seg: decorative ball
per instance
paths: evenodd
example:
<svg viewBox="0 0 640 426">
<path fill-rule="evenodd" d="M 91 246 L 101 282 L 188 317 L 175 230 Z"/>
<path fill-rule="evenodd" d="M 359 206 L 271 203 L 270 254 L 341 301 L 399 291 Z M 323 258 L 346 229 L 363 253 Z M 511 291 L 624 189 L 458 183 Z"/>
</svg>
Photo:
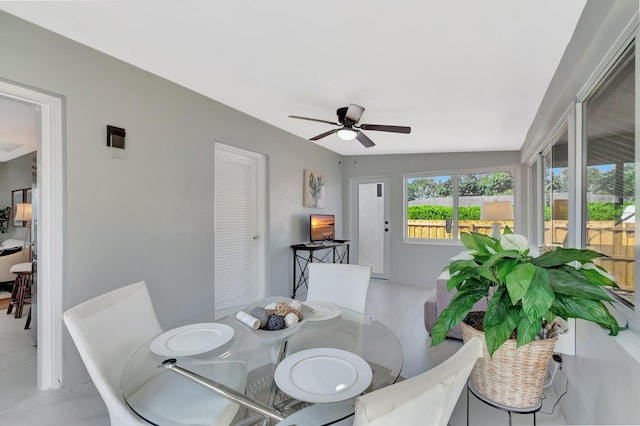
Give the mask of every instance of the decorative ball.
<svg viewBox="0 0 640 426">
<path fill-rule="evenodd" d="M 302 315 L 300 311 L 295 309 L 291 308 L 288 313 L 287 316 L 291 314 L 293 314 L 297 317 L 298 321 L 302 320 Z"/>
<path fill-rule="evenodd" d="M 285 322 L 284 318 L 278 315 L 271 315 L 268 322 L 267 327 L 268 330 L 275 331 L 284 329 L 286 325 Z"/>
<path fill-rule="evenodd" d="M 290 327 L 298 323 L 299 322 L 299 318 L 298 317 L 295 313 L 291 312 L 284 317 L 284 322 L 285 320 L 286 327 Z"/>
<path fill-rule="evenodd" d="M 270 315 L 266 309 L 259 307 L 255 307 L 250 313 L 250 315 L 254 317 L 260 321 L 260 328 L 264 329 L 267 325 L 269 320 Z"/>
<path fill-rule="evenodd" d="M 265 309 L 268 311 L 273 310 L 275 310 L 276 303 L 274 302 L 275 303 L 271 303 L 266 306 L 265 305 Z"/>
<path fill-rule="evenodd" d="M 301 311 L 302 307 L 302 304 L 297 300 L 293 300 L 289 302 L 289 307 L 294 310 L 299 311 Z"/>
<path fill-rule="evenodd" d="M 287 303 L 285 302 L 278 302 L 275 307 L 274 310 L 275 310 L 275 314 L 282 317 L 286 316 L 290 309 Z"/>
</svg>

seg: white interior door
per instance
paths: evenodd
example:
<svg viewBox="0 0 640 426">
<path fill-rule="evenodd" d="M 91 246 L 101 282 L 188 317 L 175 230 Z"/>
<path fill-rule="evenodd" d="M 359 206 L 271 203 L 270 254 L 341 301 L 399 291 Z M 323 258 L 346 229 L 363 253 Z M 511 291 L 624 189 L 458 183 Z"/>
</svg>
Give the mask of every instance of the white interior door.
<svg viewBox="0 0 640 426">
<path fill-rule="evenodd" d="M 264 239 L 265 219 L 265 158 L 261 155 L 216 142 L 215 157 L 215 279 L 214 291 L 216 311 L 250 303 L 265 296 L 265 243 Z"/>
<path fill-rule="evenodd" d="M 372 278 L 389 279 L 390 250 L 389 203 L 389 177 L 383 177 L 368 178 L 354 179 L 352 188 L 354 212 L 354 235 L 356 250 L 356 257 L 359 264 L 372 266 Z"/>
</svg>

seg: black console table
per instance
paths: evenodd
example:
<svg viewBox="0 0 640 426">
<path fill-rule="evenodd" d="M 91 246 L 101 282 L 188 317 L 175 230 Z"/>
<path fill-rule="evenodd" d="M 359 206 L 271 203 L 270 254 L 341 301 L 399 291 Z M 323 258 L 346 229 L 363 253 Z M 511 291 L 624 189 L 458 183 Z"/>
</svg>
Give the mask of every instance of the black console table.
<svg viewBox="0 0 640 426">
<path fill-rule="evenodd" d="M 291 246 L 293 250 L 293 285 L 292 298 L 295 298 L 297 290 L 304 285 L 308 289 L 308 265 L 313 262 L 324 263 L 349 263 L 349 252 L 350 240 L 336 240 L 317 243 L 296 244 Z"/>
</svg>

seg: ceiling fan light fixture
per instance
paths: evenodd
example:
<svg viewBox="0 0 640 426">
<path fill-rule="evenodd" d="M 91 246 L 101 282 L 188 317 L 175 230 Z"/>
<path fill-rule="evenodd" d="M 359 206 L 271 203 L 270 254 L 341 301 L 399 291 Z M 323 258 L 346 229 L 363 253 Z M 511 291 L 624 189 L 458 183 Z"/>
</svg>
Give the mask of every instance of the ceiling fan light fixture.
<svg viewBox="0 0 640 426">
<path fill-rule="evenodd" d="M 358 133 L 357 131 L 351 128 L 342 128 L 337 131 L 337 136 L 343 140 L 348 141 L 355 139 Z"/>
</svg>

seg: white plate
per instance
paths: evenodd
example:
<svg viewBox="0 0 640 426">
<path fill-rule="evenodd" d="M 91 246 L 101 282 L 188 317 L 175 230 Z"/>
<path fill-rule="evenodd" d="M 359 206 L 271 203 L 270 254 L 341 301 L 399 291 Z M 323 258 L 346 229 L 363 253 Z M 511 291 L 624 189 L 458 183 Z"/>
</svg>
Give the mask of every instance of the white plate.
<svg viewBox="0 0 640 426">
<path fill-rule="evenodd" d="M 182 356 L 191 356 L 205 353 L 214 350 L 227 343 L 233 338 L 234 334 L 233 328 L 227 325 L 218 323 L 200 323 L 183 326 L 173 329 L 161 334 L 153 340 L 150 346 L 150 350 L 156 355 L 173 357 Z"/>
<path fill-rule="evenodd" d="M 307 319 L 310 321 L 322 321 L 332 319 L 337 317 L 341 315 L 341 309 L 334 304 L 327 302 L 318 302 L 315 301 L 311 302 L 306 302 L 303 304 L 314 310 L 314 313 Z"/>
<path fill-rule="evenodd" d="M 361 394 L 370 384 L 372 380 L 372 371 L 368 363 L 360 357 L 350 352 L 332 348 L 315 348 L 298 352 L 284 359 L 276 368 L 274 378 L 279 388 L 288 395 L 298 400 L 307 402 L 320 403 L 334 402 L 346 400 Z"/>
</svg>

